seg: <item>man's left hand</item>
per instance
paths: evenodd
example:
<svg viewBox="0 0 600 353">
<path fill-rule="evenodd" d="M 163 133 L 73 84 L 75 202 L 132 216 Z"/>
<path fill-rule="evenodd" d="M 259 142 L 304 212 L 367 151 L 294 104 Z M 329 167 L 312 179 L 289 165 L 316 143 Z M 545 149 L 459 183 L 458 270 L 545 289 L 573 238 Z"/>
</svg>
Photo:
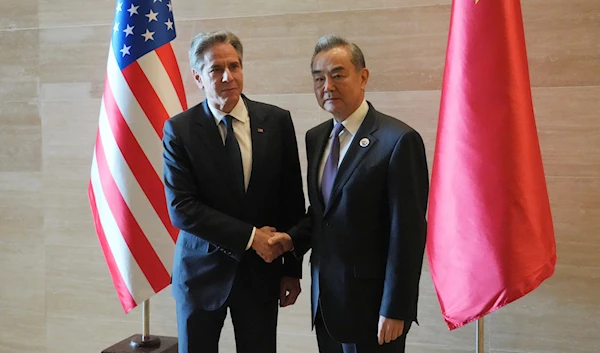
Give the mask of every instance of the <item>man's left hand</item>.
<svg viewBox="0 0 600 353">
<path fill-rule="evenodd" d="M 280 307 L 285 307 L 294 304 L 299 295 L 301 291 L 300 279 L 292 277 L 282 277 L 280 285 Z"/>
<path fill-rule="evenodd" d="M 404 328 L 404 321 L 400 320 L 392 319 L 380 316 L 379 320 L 378 329 L 378 341 L 379 345 L 383 345 L 385 343 L 389 343 L 393 341 L 402 335 Z"/>
</svg>

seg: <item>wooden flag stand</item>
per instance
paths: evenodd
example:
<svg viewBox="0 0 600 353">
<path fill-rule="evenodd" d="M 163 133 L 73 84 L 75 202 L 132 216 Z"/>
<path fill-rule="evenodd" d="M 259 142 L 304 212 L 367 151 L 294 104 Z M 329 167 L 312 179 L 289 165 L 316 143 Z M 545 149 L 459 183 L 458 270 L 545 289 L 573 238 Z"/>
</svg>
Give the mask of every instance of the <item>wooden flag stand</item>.
<svg viewBox="0 0 600 353">
<path fill-rule="evenodd" d="M 476 353 L 484 353 L 484 319 L 483 317 L 477 320 L 476 333 Z"/>
<path fill-rule="evenodd" d="M 129 337 L 120 342 L 119 342 L 104 350 L 100 353 L 177 353 L 178 349 L 177 337 L 159 336 L 151 336 L 149 330 L 149 310 L 150 312 L 149 300 L 145 300 L 142 305 L 143 327 L 142 334 L 137 334 Z"/>
</svg>

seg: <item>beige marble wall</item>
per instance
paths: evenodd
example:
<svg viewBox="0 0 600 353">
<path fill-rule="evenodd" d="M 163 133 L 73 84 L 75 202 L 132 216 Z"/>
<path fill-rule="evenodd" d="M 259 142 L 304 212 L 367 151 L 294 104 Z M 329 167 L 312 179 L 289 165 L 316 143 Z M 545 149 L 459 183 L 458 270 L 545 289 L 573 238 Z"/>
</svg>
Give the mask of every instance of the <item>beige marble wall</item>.
<svg viewBox="0 0 600 353">
<path fill-rule="evenodd" d="M 96 352 L 140 330 L 140 309 L 124 316 L 119 305 L 93 229 L 86 193 L 99 109 L 115 0 L 21 0 L 0 2 L 0 353 L 33 353 Z M 555 276 L 533 293 L 487 317 L 487 345 L 491 353 L 527 352 L 542 353 L 600 353 L 600 106 L 600 0 L 523 0 L 535 108 L 557 234 L 559 262 Z M 256 0 L 203 1 L 173 0 L 178 37 L 175 44 L 190 104 L 201 98 L 187 70 L 186 48 L 194 33 L 223 27 L 239 33 L 245 45 L 246 93 L 252 98 L 277 104 L 292 111 L 304 161 L 303 134 L 311 127 L 328 117 L 317 106 L 312 94 L 308 65 L 313 44 L 319 36 L 331 32 L 347 36 L 363 48 L 372 74 L 367 97 L 379 109 L 406 121 L 423 133 L 431 162 L 434 143 L 451 0 Z M 408 340 L 410 352 L 453 353 L 474 351 L 474 326 L 448 332 L 441 317 L 428 272 L 424 272 L 420 308 L 422 326 L 413 328 Z M 305 290 L 296 306 L 281 311 L 279 330 L 280 352 L 316 352 L 316 340 L 310 330 L 308 284 L 304 279 Z M 174 304 L 167 289 L 152 299 L 152 332 L 175 335 Z M 227 322 L 222 340 L 223 352 L 234 352 L 232 328 Z"/>
</svg>

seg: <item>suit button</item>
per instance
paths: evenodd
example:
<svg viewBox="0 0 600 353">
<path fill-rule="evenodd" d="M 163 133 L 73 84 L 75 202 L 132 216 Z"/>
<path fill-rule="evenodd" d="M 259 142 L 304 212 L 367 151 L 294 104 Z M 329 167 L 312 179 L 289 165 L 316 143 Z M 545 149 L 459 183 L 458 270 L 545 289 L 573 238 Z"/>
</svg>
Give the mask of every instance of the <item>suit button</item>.
<svg viewBox="0 0 600 353">
<path fill-rule="evenodd" d="M 329 226 L 329 222 L 325 222 L 325 226 L 328 227 Z"/>
</svg>

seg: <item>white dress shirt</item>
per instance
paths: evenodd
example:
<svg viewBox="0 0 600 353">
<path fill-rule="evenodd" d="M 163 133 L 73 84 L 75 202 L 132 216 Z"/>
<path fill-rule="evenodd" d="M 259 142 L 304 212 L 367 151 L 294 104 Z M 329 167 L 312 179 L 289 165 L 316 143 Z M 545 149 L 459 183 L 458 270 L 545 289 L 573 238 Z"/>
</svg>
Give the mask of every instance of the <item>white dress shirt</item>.
<svg viewBox="0 0 600 353">
<path fill-rule="evenodd" d="M 369 107 L 365 99 L 360 106 L 346 119 L 341 124 L 345 126 L 339 136 L 340 144 L 340 157 L 338 163 L 338 169 L 341 164 L 359 128 L 367 115 Z M 319 169 L 318 178 L 318 185 L 321 186 L 322 177 L 327 158 L 328 158 L 333 135 L 333 129 L 330 135 L 322 157 Z M 336 124 L 336 120 L 333 120 L 332 124 Z"/>
<path fill-rule="evenodd" d="M 208 104 L 210 110 L 213 115 L 222 138 L 223 143 L 224 145 L 227 131 L 224 121 L 222 125 L 221 122 L 226 115 L 230 115 L 235 119 L 232 119 L 233 130 L 239 145 L 242 159 L 244 183 L 245 190 L 247 190 L 249 184 L 252 168 L 252 145 L 250 119 L 247 108 L 241 97 L 230 113 L 223 112 Z M 248 244 L 246 248 L 248 250 L 251 246 L 253 241 L 256 228 L 253 228 Z"/>
</svg>

